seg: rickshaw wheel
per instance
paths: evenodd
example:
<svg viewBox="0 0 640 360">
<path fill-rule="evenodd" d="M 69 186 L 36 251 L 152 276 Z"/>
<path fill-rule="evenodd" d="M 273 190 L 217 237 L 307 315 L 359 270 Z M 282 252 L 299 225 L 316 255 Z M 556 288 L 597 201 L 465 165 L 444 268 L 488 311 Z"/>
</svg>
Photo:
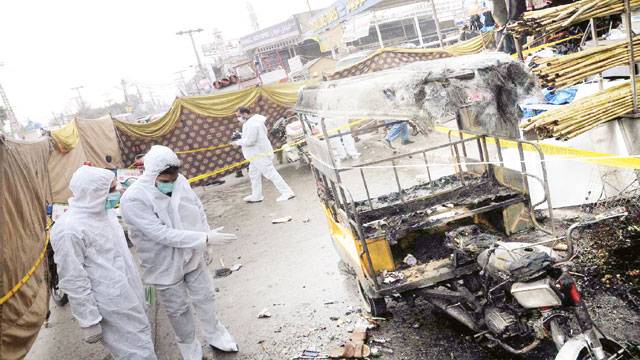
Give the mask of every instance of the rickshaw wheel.
<svg viewBox="0 0 640 360">
<path fill-rule="evenodd" d="M 359 293 L 363 306 L 363 308 L 373 316 L 376 317 L 383 317 L 389 314 L 387 309 L 385 297 L 379 298 L 371 298 L 367 296 L 359 280 L 358 281 L 358 289 Z"/>
</svg>

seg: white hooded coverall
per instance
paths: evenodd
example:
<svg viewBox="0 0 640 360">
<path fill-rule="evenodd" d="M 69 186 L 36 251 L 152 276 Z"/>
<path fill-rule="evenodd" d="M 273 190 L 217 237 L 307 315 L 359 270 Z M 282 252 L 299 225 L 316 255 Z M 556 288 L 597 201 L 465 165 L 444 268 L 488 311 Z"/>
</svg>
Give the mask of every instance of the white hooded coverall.
<svg viewBox="0 0 640 360">
<path fill-rule="evenodd" d="M 69 202 L 69 210 L 58 219 L 51 231 L 51 240 L 59 279 L 59 287 L 68 295 L 72 313 L 81 327 L 86 328 L 100 323 L 102 330 L 103 344 L 116 359 L 156 359 L 149 322 L 144 309 L 144 290 L 127 244 L 123 230 L 113 210 L 106 210 L 105 203 L 114 176 L 113 172 L 95 167 L 83 166 L 75 172 L 70 182 L 70 189 L 73 195 Z"/>
<path fill-rule="evenodd" d="M 270 180 L 274 185 L 281 195 L 293 195 L 293 192 L 275 168 L 273 164 L 273 148 L 267 136 L 267 129 L 265 125 L 266 117 L 258 114 L 255 114 L 242 125 L 242 138 L 236 142 L 241 146 L 244 158 L 250 161 L 249 170 L 249 174 L 252 190 L 251 199 L 258 201 L 263 200 L 262 185 L 262 176 Z"/>
<path fill-rule="evenodd" d="M 143 174 L 125 193 L 121 201 L 121 213 L 128 225 L 129 235 L 137 250 L 143 270 L 143 279 L 145 283 L 155 285 L 160 301 L 166 309 L 168 317 L 176 335 L 180 352 L 185 360 L 202 360 L 202 347 L 196 336 L 196 328 L 192 306 L 201 325 L 206 343 L 225 351 L 237 351 L 237 345 L 227 330 L 217 318 L 215 311 L 213 282 L 204 261 L 204 254 L 209 227 L 202 204 L 184 176 L 179 174 L 170 197 L 162 193 L 155 187 L 156 178 L 162 171 L 171 166 L 179 166 L 180 162 L 176 154 L 167 147 L 154 145 L 144 157 L 145 170 Z"/>
</svg>

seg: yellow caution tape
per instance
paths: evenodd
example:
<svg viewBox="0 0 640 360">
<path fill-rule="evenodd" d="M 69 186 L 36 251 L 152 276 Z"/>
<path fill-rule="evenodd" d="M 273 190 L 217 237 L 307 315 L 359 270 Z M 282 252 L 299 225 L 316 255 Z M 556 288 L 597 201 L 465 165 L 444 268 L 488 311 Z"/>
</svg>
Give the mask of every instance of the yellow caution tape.
<svg viewBox="0 0 640 360">
<path fill-rule="evenodd" d="M 569 158 L 578 160 L 582 162 L 612 167 L 628 169 L 640 169 L 640 158 L 629 156 L 625 157 L 612 154 L 591 151 L 542 143 L 537 143 L 545 155 L 562 156 Z M 500 139 L 500 145 L 512 148 L 517 148 L 518 143 L 514 141 Z M 436 126 L 435 130 L 442 133 L 448 133 L 452 129 L 442 126 Z M 537 151 L 534 147 L 528 144 L 523 144 L 523 150 L 533 152 Z M 472 134 L 463 132 L 463 137 L 472 137 L 477 136 Z M 496 143 L 492 138 L 487 138 L 487 142 L 492 143 Z M 459 131 L 453 130 L 457 133 Z"/>
<path fill-rule="evenodd" d="M 203 148 L 193 149 L 191 150 L 177 151 L 176 154 L 188 154 L 200 152 L 211 151 L 226 148 L 232 146 L 231 144 L 221 144 L 223 145 L 214 146 Z"/>
<path fill-rule="evenodd" d="M 24 284 L 30 279 L 42 262 L 45 256 L 46 256 L 47 248 L 50 239 L 48 230 L 47 228 L 45 244 L 43 249 L 37 258 L 34 264 L 30 269 L 13 288 L 10 289 L 5 295 L 0 298 L 0 306 L 6 302 L 15 295 Z"/>
</svg>

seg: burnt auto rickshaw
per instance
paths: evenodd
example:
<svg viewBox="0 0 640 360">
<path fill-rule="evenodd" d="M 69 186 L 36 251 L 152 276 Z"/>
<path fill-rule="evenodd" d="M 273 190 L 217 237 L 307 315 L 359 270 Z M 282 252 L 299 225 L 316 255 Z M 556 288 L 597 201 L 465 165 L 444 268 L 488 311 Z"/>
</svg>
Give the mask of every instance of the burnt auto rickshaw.
<svg viewBox="0 0 640 360">
<path fill-rule="evenodd" d="M 586 351 L 598 359 L 621 348 L 594 328 L 565 264 L 573 255 L 572 233 L 556 234 L 543 152 L 537 144 L 519 139 L 517 123 L 507 118 L 513 115 L 499 108 L 500 96 L 516 97 L 528 85 L 517 64 L 501 55 L 488 55 L 417 63 L 391 70 L 307 86 L 300 91 L 296 111 L 303 127 L 319 196 L 325 211 L 333 244 L 343 264 L 354 272 L 364 305 L 376 317 L 387 313 L 385 297 L 396 295 L 408 300 L 421 296 L 474 331 L 477 339 L 515 354 L 523 354 L 536 347 L 543 338 L 552 337 L 559 351 L 557 359 L 579 358 Z M 362 157 L 345 161 L 336 157 L 336 149 L 345 138 L 353 137 L 352 127 L 365 121 L 383 127 L 390 122 L 413 121 L 427 133 L 432 129 L 438 130 L 400 153 L 390 153 L 360 133 Z M 443 119 L 452 114 L 448 129 L 434 123 L 437 117 Z M 535 210 L 541 208 L 546 212 L 545 224 L 538 222 Z M 503 81 L 505 72 L 514 76 L 498 89 L 494 81 Z M 567 325 L 576 319 L 580 325 L 578 333 Z M 532 199 L 531 186 L 537 187 L 538 199 Z M 537 171 L 528 169 L 534 163 Z"/>
</svg>

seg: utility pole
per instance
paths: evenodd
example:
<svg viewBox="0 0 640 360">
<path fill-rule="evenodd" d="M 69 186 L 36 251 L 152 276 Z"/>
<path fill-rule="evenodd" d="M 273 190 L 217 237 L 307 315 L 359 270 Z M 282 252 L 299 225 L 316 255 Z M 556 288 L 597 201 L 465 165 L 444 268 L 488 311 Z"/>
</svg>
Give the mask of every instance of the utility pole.
<svg viewBox="0 0 640 360">
<path fill-rule="evenodd" d="M 254 32 L 259 30 L 260 28 L 258 21 L 257 16 L 253 7 L 251 3 L 247 1 L 246 6 L 247 10 L 251 23 L 251 27 Z"/>
<path fill-rule="evenodd" d="M 17 119 L 11 105 L 10 106 L 9 100 L 0 82 L 0 97 L 4 106 L 7 118 L 9 121 L 11 132 L 15 137 L 20 137 L 22 133 L 23 128 L 22 127 L 17 120 Z M 4 66 L 4 63 L 0 63 L 0 67 Z"/>
<path fill-rule="evenodd" d="M 200 70 L 200 71 L 204 71 L 200 57 L 198 53 L 196 45 L 193 37 L 193 33 L 203 32 L 203 29 L 199 28 L 197 29 L 192 29 L 183 31 L 179 31 L 175 34 L 178 35 L 189 35 L 192 45 L 196 58 L 198 66 Z"/>
<path fill-rule="evenodd" d="M 77 99 L 79 108 L 79 111 L 85 108 L 85 104 L 80 90 L 83 89 L 83 86 L 77 86 L 70 89 L 76 91 L 78 95 Z"/>
<path fill-rule="evenodd" d="M 124 100 L 125 104 L 129 106 L 129 102 L 127 90 L 127 83 L 125 79 L 121 79 L 121 81 L 120 83 L 123 90 Z"/>
<path fill-rule="evenodd" d="M 144 102 L 142 94 L 139 88 L 138 84 L 135 84 L 135 86 L 140 103 L 143 104 Z"/>
<path fill-rule="evenodd" d="M 157 107 L 155 99 L 153 92 L 149 89 L 147 89 L 151 104 L 152 112 L 155 112 Z"/>
</svg>

